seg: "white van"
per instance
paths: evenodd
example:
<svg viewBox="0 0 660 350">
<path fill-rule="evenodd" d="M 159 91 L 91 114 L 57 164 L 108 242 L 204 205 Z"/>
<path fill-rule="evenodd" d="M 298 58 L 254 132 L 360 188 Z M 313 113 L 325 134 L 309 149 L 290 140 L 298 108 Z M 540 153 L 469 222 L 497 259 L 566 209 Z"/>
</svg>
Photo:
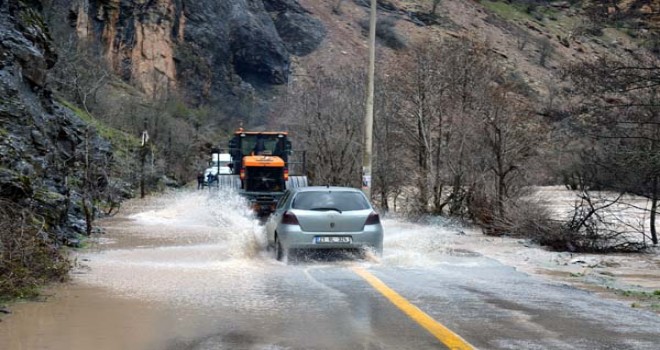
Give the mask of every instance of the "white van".
<svg viewBox="0 0 660 350">
<path fill-rule="evenodd" d="M 232 174 L 232 169 L 227 165 L 231 163 L 231 155 L 227 153 L 214 153 L 212 155 L 212 159 L 209 164 L 209 168 L 205 169 L 204 176 L 205 182 L 208 182 L 208 175 L 211 174 L 214 176 L 219 174 L 220 175 L 228 175 Z"/>
</svg>

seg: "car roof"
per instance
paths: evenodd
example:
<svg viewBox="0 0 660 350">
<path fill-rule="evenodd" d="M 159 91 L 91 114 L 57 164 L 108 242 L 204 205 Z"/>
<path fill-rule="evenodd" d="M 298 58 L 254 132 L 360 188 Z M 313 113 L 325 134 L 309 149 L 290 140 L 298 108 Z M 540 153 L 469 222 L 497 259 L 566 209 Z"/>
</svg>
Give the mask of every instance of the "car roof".
<svg viewBox="0 0 660 350">
<path fill-rule="evenodd" d="M 310 186 L 308 187 L 299 187 L 292 190 L 294 192 L 313 192 L 324 191 L 345 192 L 359 192 L 361 193 L 362 191 L 358 189 L 349 187 L 329 186 Z"/>
</svg>

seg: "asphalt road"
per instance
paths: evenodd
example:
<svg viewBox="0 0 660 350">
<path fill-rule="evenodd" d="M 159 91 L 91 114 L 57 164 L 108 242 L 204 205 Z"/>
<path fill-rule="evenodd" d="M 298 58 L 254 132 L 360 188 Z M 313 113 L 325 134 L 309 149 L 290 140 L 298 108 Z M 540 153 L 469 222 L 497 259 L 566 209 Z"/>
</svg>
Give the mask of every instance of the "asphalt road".
<svg viewBox="0 0 660 350">
<path fill-rule="evenodd" d="M 386 237 L 383 257 L 359 259 L 348 254 L 298 259 L 287 264 L 275 261 L 265 249 L 262 228 L 233 198 L 216 199 L 200 193 L 183 193 L 136 204 L 129 215 L 104 221 L 107 233 L 78 258 L 80 264 L 70 285 L 55 288 L 46 303 L 27 303 L 13 306 L 14 313 L 0 322 L 0 349 L 433 349 L 456 348 L 503 349 L 657 349 L 660 342 L 660 317 L 615 301 L 604 300 L 591 293 L 525 275 L 495 261 L 469 252 L 454 252 L 443 237 L 454 234 L 450 227 L 413 225 L 394 220 L 385 220 Z"/>
</svg>

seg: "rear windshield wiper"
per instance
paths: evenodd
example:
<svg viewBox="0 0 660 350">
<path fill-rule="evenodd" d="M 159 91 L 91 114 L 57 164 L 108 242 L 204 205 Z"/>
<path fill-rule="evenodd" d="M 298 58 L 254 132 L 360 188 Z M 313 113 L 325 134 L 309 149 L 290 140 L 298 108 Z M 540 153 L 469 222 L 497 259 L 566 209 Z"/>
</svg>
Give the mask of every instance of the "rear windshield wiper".
<svg viewBox="0 0 660 350">
<path fill-rule="evenodd" d="M 341 210 L 337 208 L 327 207 L 318 207 L 316 208 L 312 208 L 308 210 L 319 211 L 336 211 L 340 213 L 341 215 L 342 211 Z"/>
</svg>

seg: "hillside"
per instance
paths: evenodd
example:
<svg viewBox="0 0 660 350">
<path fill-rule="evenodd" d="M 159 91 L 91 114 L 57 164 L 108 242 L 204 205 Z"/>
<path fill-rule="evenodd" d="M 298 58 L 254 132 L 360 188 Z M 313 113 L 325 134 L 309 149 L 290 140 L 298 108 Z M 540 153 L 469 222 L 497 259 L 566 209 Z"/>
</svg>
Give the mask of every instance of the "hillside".
<svg viewBox="0 0 660 350">
<path fill-rule="evenodd" d="M 144 3 L 137 1 L 54 1 L 45 9 L 54 37 L 63 50 L 72 35 L 85 49 L 102 55 L 102 63 L 123 80 L 153 99 L 176 96 L 191 107 L 207 106 L 214 111 L 216 123 L 241 120 L 253 126 L 264 124 L 273 107 L 296 83 L 320 70 L 332 72 L 344 67 L 361 67 L 365 65 L 367 44 L 365 34 L 368 0 L 322 0 L 206 1 L 162 0 Z M 649 26 L 658 16 L 658 4 L 648 0 L 622 1 L 615 8 L 594 8 L 590 1 L 535 1 L 531 0 L 499 1 L 450 0 L 440 1 L 435 13 L 430 15 L 432 0 L 380 0 L 379 69 L 385 71 L 408 59 L 407 48 L 424 41 L 454 38 L 479 42 L 497 54 L 499 63 L 543 100 L 554 94 L 560 83 L 560 69 L 568 63 L 608 56 L 625 57 L 648 48 L 657 49 L 658 31 Z"/>
<path fill-rule="evenodd" d="M 560 68 L 567 63 L 595 59 L 604 55 L 627 56 L 657 44 L 657 33 L 648 32 L 646 37 L 637 35 L 623 28 L 604 28 L 601 35 L 592 35 L 589 31 L 592 26 L 583 7 L 585 1 L 483 1 L 465 0 L 441 1 L 434 16 L 425 22 L 431 7 L 431 1 L 411 0 L 379 1 L 379 19 L 392 25 L 391 33 L 383 35 L 397 36 L 408 45 L 430 39 L 457 38 L 482 42 L 499 56 L 499 62 L 516 74 L 534 91 L 542 97 L 547 97 L 560 81 Z M 367 20 L 368 12 L 367 1 L 354 0 L 300 0 L 301 4 L 321 20 L 328 30 L 328 34 L 319 49 L 309 56 L 295 61 L 300 74 L 306 74 L 317 69 L 333 70 L 337 67 L 361 64 L 366 66 L 367 46 L 365 31 L 360 23 Z M 621 1 L 619 12 L 649 14 L 645 19 L 647 28 L 660 14 L 660 4 L 649 1 Z M 384 45 L 381 36 L 379 43 L 378 59 L 381 67 L 395 66 L 398 61 L 407 59 L 405 50 L 396 50 Z M 602 26 L 607 27 L 607 23 L 602 21 Z"/>
</svg>

